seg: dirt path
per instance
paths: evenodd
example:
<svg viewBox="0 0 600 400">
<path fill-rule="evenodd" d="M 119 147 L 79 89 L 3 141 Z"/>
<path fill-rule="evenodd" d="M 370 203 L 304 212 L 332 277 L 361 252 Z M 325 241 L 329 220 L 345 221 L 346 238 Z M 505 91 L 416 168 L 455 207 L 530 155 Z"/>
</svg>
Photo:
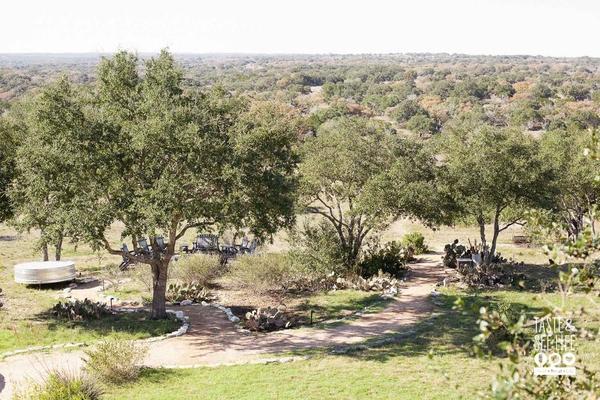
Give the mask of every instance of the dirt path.
<svg viewBox="0 0 600 400">
<path fill-rule="evenodd" d="M 152 367 L 169 366 L 217 365 L 248 362 L 265 355 L 301 349 L 330 347 L 361 342 L 367 339 L 391 333 L 400 332 L 427 315 L 432 309 L 430 294 L 436 283 L 443 279 L 444 271 L 439 262 L 439 255 L 427 255 L 417 263 L 411 265 L 413 270 L 410 278 L 401 290 L 399 297 L 379 313 L 365 315 L 351 322 L 322 329 L 304 328 L 280 331 L 268 334 L 244 333 L 236 329 L 221 311 L 212 307 L 193 306 L 189 307 L 181 307 L 190 318 L 190 329 L 186 335 L 171 339 L 151 343 L 145 364 Z M 0 399 L 9 399 L 13 386 L 17 386 L 27 378 L 37 379 L 53 368 L 61 368 L 75 371 L 81 369 L 83 352 L 78 350 L 70 352 L 57 352 L 34 354 L 27 354 L 8 358 L 0 363 Z"/>
</svg>

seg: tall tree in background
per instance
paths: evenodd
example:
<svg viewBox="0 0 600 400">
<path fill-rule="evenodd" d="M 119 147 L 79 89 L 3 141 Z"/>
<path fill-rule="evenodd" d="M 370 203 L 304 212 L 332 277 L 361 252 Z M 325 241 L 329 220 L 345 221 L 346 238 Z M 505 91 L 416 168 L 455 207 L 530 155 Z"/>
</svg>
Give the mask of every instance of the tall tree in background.
<svg viewBox="0 0 600 400">
<path fill-rule="evenodd" d="M 310 139 L 303 146 L 303 159 L 300 167 L 301 183 L 300 189 L 301 201 L 308 212 L 321 216 L 335 230 L 346 267 L 352 268 L 358 260 L 366 237 L 383 229 L 399 216 L 430 218 L 430 205 L 435 201 L 433 183 L 435 179 L 433 157 L 428 156 L 417 143 L 400 139 L 397 135 L 385 130 L 381 123 L 363 118 L 349 118 L 343 117 L 323 123 L 315 137 Z"/>
<path fill-rule="evenodd" d="M 113 254 L 123 254 L 105 237 L 105 232 L 114 221 L 122 221 L 126 227 L 122 235 L 131 239 L 137 248 L 136 239 L 149 235 L 154 252 L 129 256 L 132 261 L 150 265 L 153 278 L 152 317 L 160 318 L 166 317 L 165 298 L 168 268 L 176 249 L 176 242 L 191 228 L 206 229 L 217 227 L 246 227 L 259 236 L 271 235 L 280 227 L 292 224 L 295 157 L 293 148 L 299 134 L 297 119 L 287 107 L 266 103 L 251 105 L 216 88 L 208 93 L 183 93 L 182 74 L 169 53 L 163 50 L 158 57 L 146 61 L 144 76 L 138 74 L 136 56 L 123 52 L 102 61 L 98 71 L 98 82 L 92 97 L 94 101 L 87 110 L 90 128 L 94 134 L 84 152 L 87 189 L 77 197 L 77 210 L 86 241 L 97 247 L 103 247 Z M 166 247 L 160 251 L 156 238 L 164 234 Z"/>
<path fill-rule="evenodd" d="M 592 138 L 585 130 L 572 129 L 545 132 L 540 141 L 542 157 L 546 165 L 551 166 L 556 177 L 557 192 L 555 197 L 552 215 L 558 223 L 565 227 L 569 238 L 574 239 L 588 226 L 592 229 L 592 233 L 595 235 L 594 211 L 600 198 L 600 183 L 596 178 L 597 174 L 600 169 L 600 162 L 596 160 L 591 160 L 586 157 L 585 149 L 593 147 Z"/>
<path fill-rule="evenodd" d="M 534 139 L 518 130 L 504 129 L 489 126 L 477 121 L 466 118 L 449 128 L 440 140 L 440 153 L 446 173 L 443 179 L 452 190 L 457 210 L 454 214 L 454 220 L 475 223 L 479 226 L 481 243 L 487 249 L 486 262 L 491 262 L 496 252 L 499 234 L 513 225 L 523 223 L 527 209 L 551 207 L 553 191 L 553 176 L 551 168 L 544 164 L 539 154 L 539 145 Z M 487 224 L 491 225 L 492 236 L 489 241 L 485 231 Z"/>
<path fill-rule="evenodd" d="M 9 189 L 10 183 L 14 177 L 15 165 L 16 140 L 14 136 L 12 128 L 8 119 L 0 115 L 0 222 L 4 221 L 12 216 L 13 212 L 13 207 L 11 204 L 9 196 Z"/>
<path fill-rule="evenodd" d="M 87 128 L 81 104 L 75 89 L 67 78 L 61 78 L 56 82 L 44 88 L 40 94 L 22 106 L 24 118 L 23 124 L 24 134 L 16 152 L 15 167 L 16 178 L 10 192 L 10 196 L 15 209 L 15 218 L 11 221 L 19 231 L 28 231 L 32 229 L 39 229 L 41 233 L 39 244 L 44 260 L 48 260 L 48 245 L 53 245 L 55 249 L 55 259 L 60 260 L 63 241 L 66 236 L 75 236 L 71 200 L 77 197 L 79 191 L 84 190 L 78 176 L 82 161 L 79 157 L 80 147 L 86 145 L 83 136 Z"/>
</svg>

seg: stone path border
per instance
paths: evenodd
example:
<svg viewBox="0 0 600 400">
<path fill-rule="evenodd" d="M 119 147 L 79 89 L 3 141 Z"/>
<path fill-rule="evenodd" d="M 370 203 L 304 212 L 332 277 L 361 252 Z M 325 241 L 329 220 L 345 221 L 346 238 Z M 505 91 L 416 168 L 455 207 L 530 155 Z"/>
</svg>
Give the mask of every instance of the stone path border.
<svg viewBox="0 0 600 400">
<path fill-rule="evenodd" d="M 67 343 L 62 343 L 53 345 L 39 346 L 33 346 L 21 349 L 0 353 L 0 361 L 8 357 L 30 353 L 41 352 L 51 350 L 75 348 L 83 347 L 91 345 L 96 342 L 71 342 Z M 175 314 L 175 317 L 183 323 L 177 330 L 163 335 L 139 340 L 142 342 L 154 342 L 180 336 L 184 335 L 189 330 L 189 318 L 181 311 L 166 310 L 169 313 Z M 138 312 L 142 309 L 121 308 L 117 308 L 112 311 L 126 313 Z"/>
</svg>

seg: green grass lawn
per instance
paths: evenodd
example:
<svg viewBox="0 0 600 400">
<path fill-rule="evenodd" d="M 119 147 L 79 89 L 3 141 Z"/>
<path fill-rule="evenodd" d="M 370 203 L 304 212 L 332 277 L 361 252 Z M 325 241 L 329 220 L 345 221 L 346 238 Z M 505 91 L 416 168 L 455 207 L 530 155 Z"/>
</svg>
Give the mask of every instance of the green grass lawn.
<svg viewBox="0 0 600 400">
<path fill-rule="evenodd" d="M 307 316 L 305 318 L 309 319 L 311 310 L 313 313 L 313 322 L 321 322 L 333 319 L 341 318 L 352 312 L 361 311 L 367 313 L 380 312 L 390 300 L 382 298 L 380 294 L 375 292 L 368 292 L 353 290 L 338 290 L 318 293 L 308 298 L 297 306 L 298 312 Z"/>
<path fill-rule="evenodd" d="M 437 306 L 437 317 L 424 319 L 414 327 L 415 333 L 409 337 L 399 337 L 393 344 L 334 356 L 323 350 L 304 351 L 296 354 L 312 354 L 309 360 L 283 364 L 252 365 L 174 370 L 149 369 L 145 371 L 139 381 L 122 387 L 108 388 L 107 399 L 177 400 L 182 399 L 437 399 L 473 399 L 481 392 L 487 390 L 498 368 L 498 360 L 484 360 L 473 357 L 470 352 L 473 336 L 477 334 L 477 311 L 463 313 L 452 309 L 455 300 L 460 296 L 474 306 L 501 302 L 514 307 L 524 307 L 533 310 L 561 301 L 558 294 L 539 294 L 515 291 L 483 291 L 475 295 L 456 290 L 444 290 Z M 579 340 L 577 354 L 581 357 L 580 364 L 597 369 L 600 365 L 600 347 L 597 342 Z M 569 298 L 568 307 L 574 309 L 586 304 L 588 300 L 582 294 Z M 592 327 L 600 328 L 600 313 L 590 315 L 585 324 Z"/>
<path fill-rule="evenodd" d="M 107 338 L 140 339 L 157 336 L 171 332 L 177 329 L 181 323 L 173 319 L 157 321 L 150 320 L 147 312 L 111 315 L 98 320 L 86 321 L 69 321 L 57 320 L 51 317 L 41 317 L 37 320 L 29 321 L 20 321 L 16 323 L 0 325 L 0 353 L 32 346 L 41 346 L 72 342 L 83 342 L 88 343 Z"/>
</svg>

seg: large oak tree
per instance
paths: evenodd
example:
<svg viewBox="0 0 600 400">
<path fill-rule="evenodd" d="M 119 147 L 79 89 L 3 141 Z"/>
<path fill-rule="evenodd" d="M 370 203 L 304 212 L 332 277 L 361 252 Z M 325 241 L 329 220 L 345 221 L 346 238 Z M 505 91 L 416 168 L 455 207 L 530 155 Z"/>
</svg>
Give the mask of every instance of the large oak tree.
<svg viewBox="0 0 600 400">
<path fill-rule="evenodd" d="M 141 75 L 136 56 L 123 52 L 102 61 L 99 67 L 97 84 L 89 96 L 90 101 L 86 111 L 88 138 L 81 152 L 81 173 L 87 183 L 74 201 L 79 217 L 82 238 L 96 246 L 105 248 L 112 254 L 123 254 L 112 246 L 105 233 L 113 222 L 120 221 L 126 226 L 123 233 L 137 249 L 137 239 L 148 236 L 154 251 L 130 256 L 131 261 L 150 265 L 153 278 L 152 317 L 165 318 L 165 294 L 169 264 L 176 252 L 176 243 L 190 228 L 205 229 L 231 227 L 246 227 L 258 236 L 266 236 L 293 222 L 294 169 L 296 164 L 294 147 L 298 132 L 297 118 L 286 106 L 270 103 L 251 103 L 218 89 L 205 93 L 184 91 L 182 73 L 168 52 L 162 51 L 158 57 L 147 60 Z M 166 247 L 160 252 L 156 237 L 165 236 Z"/>
</svg>

